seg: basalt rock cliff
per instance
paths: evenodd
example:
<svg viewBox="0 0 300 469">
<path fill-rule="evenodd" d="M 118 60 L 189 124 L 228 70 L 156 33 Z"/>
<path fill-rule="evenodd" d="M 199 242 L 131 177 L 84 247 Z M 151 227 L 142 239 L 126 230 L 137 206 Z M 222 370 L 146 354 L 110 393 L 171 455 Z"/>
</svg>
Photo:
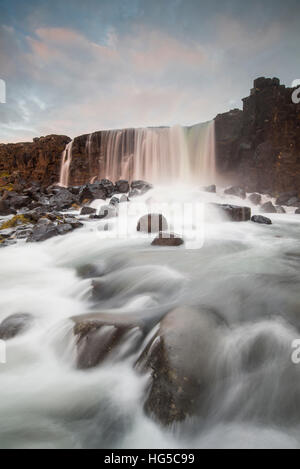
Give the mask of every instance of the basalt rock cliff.
<svg viewBox="0 0 300 469">
<path fill-rule="evenodd" d="M 296 88 L 288 88 L 281 84 L 278 79 L 259 78 L 254 81 L 254 86 L 249 97 L 243 99 L 243 110 L 235 110 L 216 116 L 216 137 L 217 159 L 218 168 L 221 173 L 232 177 L 250 191 L 277 193 L 289 191 L 300 191 L 300 104 L 293 103 L 292 95 Z"/>
<path fill-rule="evenodd" d="M 216 130 L 216 154 L 218 170 L 228 181 L 237 182 L 250 191 L 277 193 L 289 191 L 300 191 L 300 104 L 293 103 L 292 98 L 293 88 L 287 88 L 276 78 L 259 78 L 254 81 L 254 86 L 249 97 L 243 99 L 243 110 L 238 109 L 219 115 L 215 118 Z M 17 173 L 26 181 L 36 181 L 45 186 L 59 181 L 62 153 L 66 145 L 71 140 L 68 136 L 51 135 L 35 139 L 32 143 L 0 144 L 0 173 Z M 91 173 L 96 172 L 102 162 L 108 132 L 95 132 L 93 149 L 97 148 L 97 158 L 87 152 L 87 135 L 77 137 L 73 144 L 73 157 L 70 169 L 70 179 L 73 183 L 82 184 L 88 181 Z"/>
</svg>

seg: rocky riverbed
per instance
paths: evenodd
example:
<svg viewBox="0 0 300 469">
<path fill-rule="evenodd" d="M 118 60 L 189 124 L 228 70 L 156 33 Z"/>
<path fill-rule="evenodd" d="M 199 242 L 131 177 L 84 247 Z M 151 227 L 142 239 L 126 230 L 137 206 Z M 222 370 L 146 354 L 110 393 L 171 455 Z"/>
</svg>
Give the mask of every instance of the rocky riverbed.
<svg viewBox="0 0 300 469">
<path fill-rule="evenodd" d="M 4 447 L 71 447 L 75 448 L 122 447 L 299 447 L 298 410 L 300 368 L 291 361 L 293 343 L 299 336 L 299 261 L 300 257 L 298 199 L 294 194 L 278 194 L 277 199 L 267 194 L 250 194 L 237 187 L 153 187 L 147 182 L 103 181 L 71 188 L 30 186 L 5 175 L 5 190 L 2 185 L 1 251 L 0 339 L 7 341 L 7 363 L 0 366 L 0 444 Z M 186 232 L 178 229 L 179 210 L 185 204 L 202 206 L 201 222 L 193 220 Z M 118 231 L 125 223 L 125 215 L 129 218 L 126 236 Z M 167 210 L 176 201 L 175 210 Z"/>
</svg>

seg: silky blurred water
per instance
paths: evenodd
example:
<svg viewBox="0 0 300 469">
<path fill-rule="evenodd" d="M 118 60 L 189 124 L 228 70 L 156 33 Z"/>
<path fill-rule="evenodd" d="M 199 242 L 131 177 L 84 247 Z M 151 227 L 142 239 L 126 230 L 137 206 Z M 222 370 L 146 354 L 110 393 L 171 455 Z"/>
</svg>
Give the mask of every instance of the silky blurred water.
<svg viewBox="0 0 300 469">
<path fill-rule="evenodd" d="M 135 233 L 136 222 L 140 214 L 138 206 L 129 223 L 129 239 L 115 237 L 118 220 L 85 222 L 85 227 L 67 236 L 55 238 L 40 244 L 21 244 L 0 250 L 0 321 L 15 313 L 33 314 L 34 321 L 30 329 L 23 334 L 7 342 L 7 363 L 0 366 L 0 448 L 177 448 L 190 447 L 209 448 L 222 447 L 295 448 L 300 446 L 299 428 L 300 418 L 300 366 L 292 363 L 292 342 L 300 337 L 300 217 L 291 213 L 270 215 L 274 224 L 269 226 L 252 223 L 231 223 L 212 216 L 212 207 L 206 206 L 204 219 L 194 229 L 203 229 L 201 237 L 182 248 L 151 248 L 152 237 Z M 91 280 L 79 278 L 77 268 L 90 263 L 96 263 L 101 269 L 104 295 L 96 310 L 108 313 L 133 313 L 147 318 L 182 304 L 212 306 L 225 321 L 226 327 L 214 345 L 214 352 L 207 360 L 214 377 L 209 392 L 209 406 L 205 416 L 194 418 L 167 430 L 145 416 L 143 409 L 147 376 L 140 376 L 133 369 L 133 359 L 106 364 L 90 371 L 77 371 L 75 365 L 75 348 L 70 317 L 87 313 L 93 309 L 90 296 Z M 155 202 L 223 202 L 251 205 L 236 198 L 204 193 L 196 189 L 171 187 L 153 190 L 140 201 L 149 205 Z M 110 231 L 102 231 L 104 223 L 109 223 Z"/>
</svg>

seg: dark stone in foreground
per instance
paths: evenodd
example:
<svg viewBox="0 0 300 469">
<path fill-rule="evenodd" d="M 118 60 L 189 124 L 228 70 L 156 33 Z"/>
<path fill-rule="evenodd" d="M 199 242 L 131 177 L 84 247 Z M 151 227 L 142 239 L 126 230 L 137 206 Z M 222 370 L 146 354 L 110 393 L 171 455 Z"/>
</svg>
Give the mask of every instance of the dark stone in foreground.
<svg viewBox="0 0 300 469">
<path fill-rule="evenodd" d="M 251 216 L 251 208 L 225 204 L 214 204 L 214 206 L 218 208 L 224 212 L 231 221 L 239 222 L 248 221 L 250 220 Z"/>
<path fill-rule="evenodd" d="M 172 247 L 176 247 L 180 246 L 184 244 L 184 240 L 178 235 L 174 234 L 175 233 L 160 232 L 158 236 L 153 240 L 152 245 L 153 246 Z"/>
<path fill-rule="evenodd" d="M 260 215 L 256 215 L 251 218 L 251 221 L 260 224 L 264 224 L 271 225 L 272 223 L 272 221 L 268 218 Z"/>
<path fill-rule="evenodd" d="M 26 330 L 30 325 L 31 320 L 32 322 L 32 315 L 23 313 L 25 314 L 15 314 L 10 316 L 3 321 L 0 325 L 0 340 L 7 340 L 11 339 L 15 337 Z"/>
<path fill-rule="evenodd" d="M 147 233 L 154 233 L 163 232 L 168 230 L 168 224 L 166 218 L 161 214 L 149 214 L 140 218 L 137 225 L 137 231 Z"/>
<path fill-rule="evenodd" d="M 74 334 L 76 338 L 77 354 L 77 367 L 80 369 L 87 369 L 95 367 L 102 363 L 109 358 L 115 358 L 122 359 L 136 351 L 140 345 L 144 337 L 141 323 L 129 315 L 123 314 L 114 314 L 97 313 L 93 314 L 71 318 L 75 323 L 74 330 Z M 127 347 L 121 347 L 126 343 Z"/>
<path fill-rule="evenodd" d="M 210 361 L 214 355 L 216 343 L 218 343 L 220 333 L 225 325 L 221 319 L 212 311 L 204 309 L 199 311 L 186 307 L 181 307 L 171 312 L 161 321 L 159 330 L 146 346 L 136 364 L 138 371 L 151 373 L 151 380 L 145 404 L 145 412 L 165 426 L 182 421 L 189 416 L 200 415 L 204 418 L 208 410 L 208 404 L 215 387 L 215 371 L 214 364 Z"/>
<path fill-rule="evenodd" d="M 296 214 L 300 214 L 300 208 L 296 210 L 295 213 Z"/>
</svg>

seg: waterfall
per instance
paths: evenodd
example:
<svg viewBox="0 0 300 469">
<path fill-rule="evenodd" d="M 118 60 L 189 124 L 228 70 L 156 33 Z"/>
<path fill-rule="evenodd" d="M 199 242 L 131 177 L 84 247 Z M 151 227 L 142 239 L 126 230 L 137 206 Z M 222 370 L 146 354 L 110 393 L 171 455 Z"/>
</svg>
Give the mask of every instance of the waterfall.
<svg viewBox="0 0 300 469">
<path fill-rule="evenodd" d="M 215 182 L 216 173 L 215 166 L 215 125 L 213 121 L 189 127 L 176 126 L 170 127 L 115 130 L 96 132 L 85 136 L 85 157 L 88 161 L 88 171 L 87 180 L 92 181 L 99 178 L 105 178 L 115 181 L 119 179 L 133 180 L 138 179 L 144 179 L 154 183 L 187 182 L 211 184 Z M 70 167 L 72 162 L 72 141 L 67 147 L 63 155 L 62 160 L 60 183 L 67 186 L 69 182 Z"/>
<path fill-rule="evenodd" d="M 70 167 L 72 159 L 72 153 L 73 139 L 72 141 L 68 143 L 62 155 L 62 160 L 60 174 L 60 178 L 59 185 L 65 187 L 69 186 L 69 181 Z"/>
</svg>

